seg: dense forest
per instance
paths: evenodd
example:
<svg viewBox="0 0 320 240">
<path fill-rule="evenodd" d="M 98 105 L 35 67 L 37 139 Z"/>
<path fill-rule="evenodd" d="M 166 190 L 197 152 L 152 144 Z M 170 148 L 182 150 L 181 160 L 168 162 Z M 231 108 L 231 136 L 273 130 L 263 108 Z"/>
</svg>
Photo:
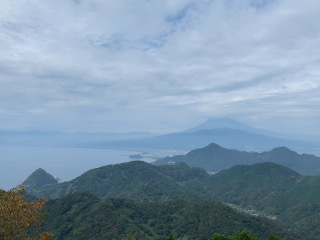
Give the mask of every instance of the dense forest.
<svg viewBox="0 0 320 240">
<path fill-rule="evenodd" d="M 201 168 L 191 167 L 182 162 L 174 165 L 157 166 L 140 161 L 133 161 L 126 163 L 111 165 L 93 169 L 68 182 L 58 183 L 52 179 L 51 175 L 39 169 L 29 176 L 24 183 L 29 194 L 39 197 L 40 196 L 51 199 L 48 204 L 48 230 L 59 236 L 74 238 L 78 231 L 83 231 L 89 234 L 91 227 L 101 224 L 109 227 L 101 229 L 100 234 L 111 234 L 109 231 L 112 224 L 114 233 L 122 237 L 126 234 L 134 234 L 138 237 L 154 239 L 161 238 L 171 233 L 182 240 L 184 235 L 189 239 L 207 239 L 215 233 L 225 234 L 229 236 L 232 232 L 245 230 L 265 238 L 271 233 L 275 233 L 279 236 L 289 239 L 295 239 L 294 234 L 310 240 L 317 239 L 320 235 L 314 224 L 320 220 L 320 191 L 319 193 L 320 176 L 304 176 L 286 167 L 273 163 L 259 163 L 251 165 L 236 166 L 213 175 L 209 174 Z M 260 229 L 257 216 L 264 217 L 268 224 L 263 222 L 264 230 Z M 224 209 L 221 213 L 211 216 L 208 210 L 217 208 Z M 270 223 L 282 226 L 283 230 L 275 231 L 276 227 L 267 228 Z M 236 215 L 232 217 L 219 217 L 229 211 Z M 126 230 L 121 228 L 122 224 L 127 226 Z M 176 206 L 185 206 L 182 210 Z M 248 219 L 248 214 L 255 215 Z M 290 229 L 291 233 L 283 229 Z M 221 205 L 216 202 L 226 203 Z M 197 224 L 193 225 L 188 220 Z"/>
<path fill-rule="evenodd" d="M 289 239 L 299 239 L 298 237 L 266 218 L 250 216 L 239 212 L 223 204 L 211 201 L 207 202 L 191 202 L 183 200 L 178 200 L 166 202 L 157 202 L 143 203 L 131 200 L 125 199 L 112 198 L 100 199 L 87 192 L 77 192 L 59 199 L 48 201 L 48 215 L 46 219 L 47 225 L 45 230 L 52 232 L 57 239 L 121 239 L 128 235 L 135 235 L 137 239 L 165 239 L 170 233 L 178 239 L 209 239 L 214 233 L 221 234 L 228 236 L 232 235 L 234 231 L 241 231 L 245 230 L 253 234 L 266 239 L 271 233 Z"/>
</svg>

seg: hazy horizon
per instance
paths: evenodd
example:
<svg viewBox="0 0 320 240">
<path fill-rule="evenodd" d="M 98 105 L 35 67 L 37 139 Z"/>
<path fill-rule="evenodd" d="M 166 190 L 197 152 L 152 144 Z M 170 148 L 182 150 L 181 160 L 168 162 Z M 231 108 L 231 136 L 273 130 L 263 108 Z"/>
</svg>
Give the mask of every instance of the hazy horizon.
<svg viewBox="0 0 320 240">
<path fill-rule="evenodd" d="M 123 150 L 101 149 L 77 148 L 42 147 L 28 147 L 18 146 L 12 147 L 0 146 L 0 150 L 2 155 L 2 167 L 0 170 L 0 189 L 4 189 L 7 190 L 20 184 L 32 173 L 37 169 L 41 168 L 61 180 L 60 182 L 72 180 L 85 172 L 92 169 L 106 165 L 126 162 L 130 161 L 129 155 L 136 154 L 138 153 L 135 151 Z"/>
</svg>

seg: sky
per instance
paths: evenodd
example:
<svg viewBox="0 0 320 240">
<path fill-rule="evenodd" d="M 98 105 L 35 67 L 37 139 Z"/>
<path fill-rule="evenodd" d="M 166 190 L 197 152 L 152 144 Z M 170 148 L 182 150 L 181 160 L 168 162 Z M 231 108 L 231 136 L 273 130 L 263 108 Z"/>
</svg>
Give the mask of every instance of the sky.
<svg viewBox="0 0 320 240">
<path fill-rule="evenodd" d="M 277 131 L 316 134 L 320 134 L 320 0 L 122 0 L 46 0 L 0 0 L 0 130 L 37 130 L 73 132 L 122 132 L 139 131 L 162 132 L 180 131 L 195 126 L 210 118 L 224 117 L 232 118 L 252 126 Z"/>
</svg>

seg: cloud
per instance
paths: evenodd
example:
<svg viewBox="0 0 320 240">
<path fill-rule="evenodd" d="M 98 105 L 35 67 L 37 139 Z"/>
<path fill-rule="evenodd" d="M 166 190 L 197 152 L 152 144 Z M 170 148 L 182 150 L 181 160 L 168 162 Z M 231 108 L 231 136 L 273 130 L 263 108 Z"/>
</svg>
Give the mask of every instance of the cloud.
<svg viewBox="0 0 320 240">
<path fill-rule="evenodd" d="M 225 1 L 217 0 L 193 1 L 189 0 L 169 1 L 158 0 L 126 1 L 101 1 L 97 0 L 77 1 L 53 1 L 13 0 L 0 3 L 0 99 L 1 125 L 5 128 L 35 128 L 77 131 L 144 130 L 166 131 L 183 128 L 212 116 L 229 116 L 253 123 L 272 118 L 285 119 L 289 116 L 311 119 L 319 119 L 320 113 L 316 107 L 320 100 L 315 95 L 320 86 L 319 58 L 320 50 L 319 4 L 317 0 L 302 2 L 298 0 Z M 311 126 L 304 129 L 309 131 Z"/>
</svg>

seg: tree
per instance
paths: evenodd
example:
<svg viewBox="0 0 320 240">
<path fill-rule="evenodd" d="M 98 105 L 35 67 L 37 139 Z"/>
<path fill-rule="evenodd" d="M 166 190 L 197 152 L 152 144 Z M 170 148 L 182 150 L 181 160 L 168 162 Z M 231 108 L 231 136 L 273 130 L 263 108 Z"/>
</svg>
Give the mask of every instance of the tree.
<svg viewBox="0 0 320 240">
<path fill-rule="evenodd" d="M 125 240 L 134 240 L 137 238 L 135 237 L 137 236 L 133 235 L 128 234 L 125 238 L 122 239 Z"/>
<path fill-rule="evenodd" d="M 269 240 L 278 240 L 280 239 L 276 236 L 272 234 L 271 234 L 268 239 Z M 282 240 L 284 240 L 283 238 Z"/>
<path fill-rule="evenodd" d="M 228 238 L 220 234 L 214 234 L 213 238 L 209 238 L 209 240 L 230 240 L 230 238 Z"/>
<path fill-rule="evenodd" d="M 6 240 L 13 239 L 36 240 L 45 240 L 52 239 L 51 234 L 45 232 L 39 235 L 38 233 L 43 222 L 42 218 L 46 213 L 43 208 L 46 202 L 46 201 L 40 198 L 34 202 L 26 202 L 26 193 L 23 187 L 21 185 L 6 192 L 0 189 L 0 239 Z M 31 233 L 34 237 L 29 237 Z"/>
<path fill-rule="evenodd" d="M 252 236 L 248 233 L 244 231 L 242 232 L 235 232 L 233 235 L 233 236 L 232 240 L 259 240 L 257 236 Z"/>
<path fill-rule="evenodd" d="M 175 240 L 175 237 L 171 234 L 165 239 L 170 240 Z"/>
<path fill-rule="evenodd" d="M 209 240 L 261 240 L 263 239 L 259 239 L 257 236 L 253 236 L 248 233 L 245 231 L 241 232 L 234 232 L 233 236 L 231 237 L 225 237 L 224 235 L 218 234 L 214 234 L 213 238 L 209 238 Z M 269 240 L 278 240 L 280 239 L 276 236 L 272 234 L 271 234 L 268 239 Z"/>
</svg>

